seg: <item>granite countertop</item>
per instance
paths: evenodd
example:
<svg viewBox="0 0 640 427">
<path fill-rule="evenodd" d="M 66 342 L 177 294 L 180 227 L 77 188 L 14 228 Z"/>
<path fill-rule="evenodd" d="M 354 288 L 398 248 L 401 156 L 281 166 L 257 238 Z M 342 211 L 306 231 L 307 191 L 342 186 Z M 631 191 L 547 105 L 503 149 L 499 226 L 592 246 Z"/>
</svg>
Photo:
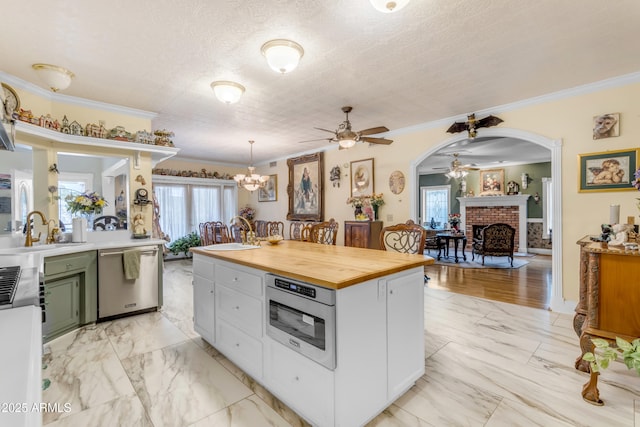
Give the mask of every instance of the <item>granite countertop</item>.
<svg viewBox="0 0 640 427">
<path fill-rule="evenodd" d="M 259 249 L 231 251 L 216 251 L 213 244 L 210 251 L 202 247 L 190 248 L 193 253 L 211 257 L 258 269 L 334 289 L 339 289 L 412 268 L 433 264 L 435 259 L 426 255 L 408 254 L 378 250 L 340 246 L 326 245 L 289 240 L 285 240 L 274 246 L 264 241 Z"/>
</svg>

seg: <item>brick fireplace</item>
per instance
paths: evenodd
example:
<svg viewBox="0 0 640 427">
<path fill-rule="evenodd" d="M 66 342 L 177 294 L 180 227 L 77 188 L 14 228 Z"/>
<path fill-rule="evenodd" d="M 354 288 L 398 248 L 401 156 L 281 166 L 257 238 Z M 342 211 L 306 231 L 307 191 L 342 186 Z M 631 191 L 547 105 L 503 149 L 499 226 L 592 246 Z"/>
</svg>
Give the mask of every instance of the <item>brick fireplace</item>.
<svg viewBox="0 0 640 427">
<path fill-rule="evenodd" d="M 473 235 L 473 226 L 486 225 L 494 223 L 505 223 L 510 225 L 516 229 L 515 238 L 515 251 L 525 253 L 527 252 L 527 200 L 531 195 L 506 195 L 504 196 L 466 197 L 459 197 L 461 218 L 461 222 L 464 226 L 468 241 L 472 241 Z"/>
</svg>

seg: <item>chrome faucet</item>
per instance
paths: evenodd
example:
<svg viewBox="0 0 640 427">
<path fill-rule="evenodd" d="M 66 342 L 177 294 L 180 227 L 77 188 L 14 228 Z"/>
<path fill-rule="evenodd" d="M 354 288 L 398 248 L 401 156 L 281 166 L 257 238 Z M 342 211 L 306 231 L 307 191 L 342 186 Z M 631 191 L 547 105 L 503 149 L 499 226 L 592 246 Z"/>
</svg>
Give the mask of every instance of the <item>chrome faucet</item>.
<svg viewBox="0 0 640 427">
<path fill-rule="evenodd" d="M 39 215 L 42 220 L 42 225 L 49 227 L 48 226 L 48 222 L 45 216 L 42 212 L 38 211 L 32 211 L 27 214 L 26 221 L 27 226 L 26 229 L 26 234 L 25 247 L 31 247 L 34 242 L 40 241 L 40 237 L 41 233 L 39 233 L 37 238 L 32 237 L 31 222 L 31 217 L 35 214 Z"/>
<path fill-rule="evenodd" d="M 245 222 L 248 228 L 248 232 L 242 231 L 242 244 L 255 245 L 259 246 L 260 242 L 255 239 L 255 234 L 252 229 L 250 222 L 245 218 L 241 216 L 235 216 L 230 220 L 230 224 L 233 225 L 235 219 L 239 219 Z"/>
</svg>

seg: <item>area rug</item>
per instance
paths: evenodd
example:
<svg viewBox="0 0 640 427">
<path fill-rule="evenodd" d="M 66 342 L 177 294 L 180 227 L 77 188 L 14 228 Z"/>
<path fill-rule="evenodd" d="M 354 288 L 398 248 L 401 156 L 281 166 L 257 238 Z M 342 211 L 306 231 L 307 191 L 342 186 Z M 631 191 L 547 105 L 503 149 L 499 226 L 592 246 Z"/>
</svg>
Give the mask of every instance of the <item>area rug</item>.
<svg viewBox="0 0 640 427">
<path fill-rule="evenodd" d="M 465 250 L 466 260 L 465 262 L 459 253 L 458 263 L 456 263 L 453 255 L 453 251 L 451 248 L 449 258 L 442 258 L 438 260 L 436 251 L 427 252 L 424 254 L 431 256 L 435 259 L 435 265 L 443 265 L 462 268 L 474 268 L 478 269 L 487 268 L 497 268 L 508 269 L 510 268 L 517 269 L 530 263 L 525 258 L 531 258 L 531 254 L 527 254 L 523 256 L 514 255 L 513 267 L 511 267 L 509 257 L 495 257 L 489 256 L 485 257 L 485 262 L 482 266 L 482 257 L 476 255 L 474 261 L 472 261 L 471 252 Z"/>
</svg>

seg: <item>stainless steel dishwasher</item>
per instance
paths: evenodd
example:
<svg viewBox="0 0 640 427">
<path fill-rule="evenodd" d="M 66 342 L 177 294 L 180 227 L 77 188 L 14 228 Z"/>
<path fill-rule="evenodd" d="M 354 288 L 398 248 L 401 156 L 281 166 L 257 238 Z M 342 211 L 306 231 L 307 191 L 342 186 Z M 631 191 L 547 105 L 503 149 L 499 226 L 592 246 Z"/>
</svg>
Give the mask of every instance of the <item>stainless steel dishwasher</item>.
<svg viewBox="0 0 640 427">
<path fill-rule="evenodd" d="M 141 311 L 148 311 L 157 309 L 159 300 L 159 265 L 158 246 L 138 246 L 132 247 L 98 250 L 98 319 L 101 320 Z M 126 250 L 135 250 L 140 251 L 140 264 L 138 279 L 126 279 L 125 274 L 123 256 Z"/>
</svg>

